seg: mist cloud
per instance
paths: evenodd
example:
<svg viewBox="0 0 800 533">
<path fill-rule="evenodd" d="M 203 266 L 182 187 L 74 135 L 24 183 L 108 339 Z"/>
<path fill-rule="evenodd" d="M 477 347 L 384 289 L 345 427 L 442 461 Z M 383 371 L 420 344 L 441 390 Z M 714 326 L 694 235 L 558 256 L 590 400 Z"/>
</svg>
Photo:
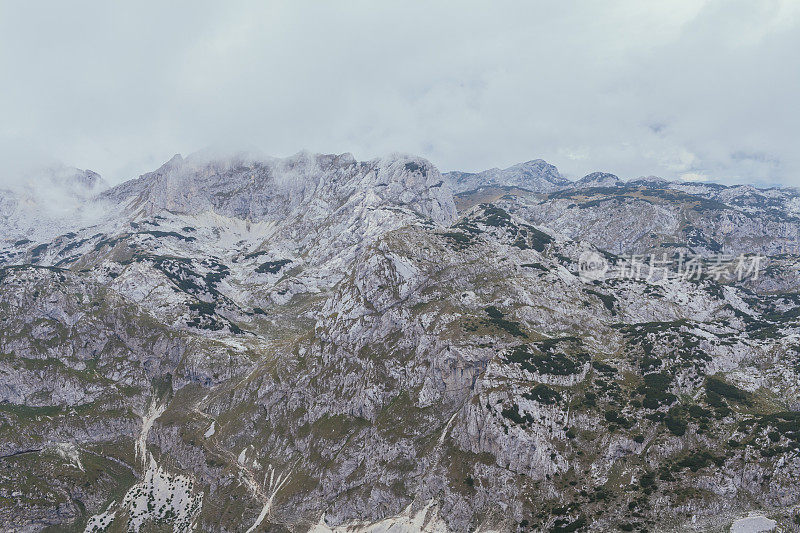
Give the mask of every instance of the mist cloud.
<svg viewBox="0 0 800 533">
<path fill-rule="evenodd" d="M 573 178 L 600 169 L 628 178 L 641 175 L 800 185 L 799 106 L 794 102 L 800 89 L 800 7 L 793 1 L 676 1 L 657 3 L 626 0 L 600 3 L 540 2 L 358 2 L 336 3 L 277 2 L 95 3 L 0 3 L 0 144 L 19 146 L 76 167 L 96 170 L 113 183 L 154 169 L 177 152 L 187 154 L 210 145 L 286 156 L 302 149 L 323 152 L 351 152 L 363 160 L 400 150 L 425 156 L 442 170 L 479 170 L 542 157 Z M 0 150 L 8 166 L 19 150 Z"/>
</svg>

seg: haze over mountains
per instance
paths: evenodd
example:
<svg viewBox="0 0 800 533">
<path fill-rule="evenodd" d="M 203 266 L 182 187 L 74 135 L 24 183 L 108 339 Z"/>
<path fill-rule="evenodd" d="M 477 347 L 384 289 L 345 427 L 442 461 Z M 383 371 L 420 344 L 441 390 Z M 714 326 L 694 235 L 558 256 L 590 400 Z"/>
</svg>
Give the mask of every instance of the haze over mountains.
<svg viewBox="0 0 800 533">
<path fill-rule="evenodd" d="M 800 195 L 796 190 L 643 179 L 624 181 L 600 171 L 571 182 L 542 159 L 477 173 L 441 172 L 424 158 L 401 155 L 361 162 L 349 155 L 299 153 L 289 158 L 178 156 L 139 178 L 108 188 L 94 172 L 77 170 L 48 177 L 50 195 L 23 188 L 0 191 L 0 527 L 10 531 L 395 531 L 714 531 L 752 514 L 790 529 L 800 521 Z M 706 271 L 689 278 L 671 264 L 659 275 L 586 279 L 581 268 L 587 254 L 619 268 L 629 256 L 696 257 Z M 764 257 L 763 268 L 741 278 L 708 271 L 720 257 Z"/>
<path fill-rule="evenodd" d="M 211 152 L 198 152 L 185 159 L 178 154 L 158 169 L 135 180 L 131 180 L 113 189 L 94 171 L 62 167 L 40 169 L 16 180 L 6 180 L 7 184 L 3 187 L 1 217 L 7 223 L 21 217 L 22 212 L 27 217 L 32 216 L 26 209 L 50 212 L 64 216 L 87 207 L 90 199 L 102 201 L 119 196 L 126 191 L 153 180 L 157 176 L 169 176 L 174 182 L 178 174 L 190 175 L 205 165 L 215 168 L 251 162 L 260 159 L 274 163 L 280 159 L 246 154 L 222 155 Z M 747 201 L 737 197 L 749 197 L 749 203 L 789 201 L 789 210 L 797 211 L 791 199 L 797 197 L 795 189 L 776 187 L 764 189 L 746 185 L 727 186 L 711 182 L 672 182 L 653 176 L 634 178 L 625 181 L 608 172 L 594 172 L 573 181 L 561 175 L 556 167 L 539 158 L 502 169 L 494 168 L 478 172 L 449 171 L 441 175 L 455 195 L 494 186 L 505 187 L 518 187 L 530 192 L 549 193 L 564 189 L 625 186 L 666 187 L 710 198 L 718 197 L 740 203 Z M 285 161 L 303 159 L 302 153 Z M 14 229 L 12 223 L 9 229 L 20 234 L 21 228 Z M 107 189 L 112 189 L 108 194 L 98 194 Z M 352 158 L 348 153 L 343 155 Z"/>
</svg>

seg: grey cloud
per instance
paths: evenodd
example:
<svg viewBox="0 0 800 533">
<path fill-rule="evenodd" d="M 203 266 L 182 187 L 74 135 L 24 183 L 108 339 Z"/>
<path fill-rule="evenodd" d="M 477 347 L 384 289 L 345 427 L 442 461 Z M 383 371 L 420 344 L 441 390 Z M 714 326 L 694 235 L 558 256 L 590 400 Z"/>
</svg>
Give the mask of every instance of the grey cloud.
<svg viewBox="0 0 800 533">
<path fill-rule="evenodd" d="M 647 126 L 653 133 L 658 134 L 662 133 L 667 127 L 667 125 L 663 123 L 659 122 L 655 122 L 647 124 Z"/>
<path fill-rule="evenodd" d="M 754 152 L 736 151 L 731 154 L 731 158 L 738 161 L 745 160 L 749 160 L 774 165 L 780 165 L 780 160 L 778 157 L 762 152 Z"/>
<path fill-rule="evenodd" d="M 210 145 L 285 156 L 303 149 L 325 152 L 351 152 L 364 160 L 396 151 L 424 155 L 444 170 L 482 170 L 542 157 L 573 178 L 601 169 L 625 178 L 657 174 L 668 178 L 695 177 L 725 181 L 800 185 L 799 112 L 794 101 L 800 87 L 800 10 L 796 2 L 682 1 L 659 4 L 622 0 L 602 3 L 498 2 L 353 2 L 341 3 L 271 2 L 99 3 L 0 3 L 0 144 L 21 144 L 75 167 L 95 169 L 113 183 L 153 169 L 177 152 L 186 154 Z M 769 154 L 771 161 L 733 157 L 735 153 Z"/>
</svg>

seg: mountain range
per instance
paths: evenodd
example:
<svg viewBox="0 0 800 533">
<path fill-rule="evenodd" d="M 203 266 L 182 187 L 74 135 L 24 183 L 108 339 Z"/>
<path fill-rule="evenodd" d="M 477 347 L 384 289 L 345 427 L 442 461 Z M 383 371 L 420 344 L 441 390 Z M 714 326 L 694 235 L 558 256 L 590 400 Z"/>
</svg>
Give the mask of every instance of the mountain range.
<svg viewBox="0 0 800 533">
<path fill-rule="evenodd" d="M 3 531 L 415 532 L 510 531 L 751 531 L 800 528 L 800 195 L 795 189 L 676 182 L 651 177 L 625 181 L 601 171 L 572 182 L 542 159 L 477 173 L 441 172 L 425 158 L 398 155 L 362 162 L 351 156 L 302 153 L 289 157 L 178 155 L 154 171 L 111 188 L 92 171 L 57 170 L 34 182 L 0 189 L 0 525 Z M 738 261 L 757 266 L 740 277 L 714 268 Z M 586 257 L 603 263 L 601 275 L 586 278 Z M 680 270 L 683 259 L 694 262 L 696 277 Z M 637 275 L 613 275 L 639 263 Z"/>
</svg>

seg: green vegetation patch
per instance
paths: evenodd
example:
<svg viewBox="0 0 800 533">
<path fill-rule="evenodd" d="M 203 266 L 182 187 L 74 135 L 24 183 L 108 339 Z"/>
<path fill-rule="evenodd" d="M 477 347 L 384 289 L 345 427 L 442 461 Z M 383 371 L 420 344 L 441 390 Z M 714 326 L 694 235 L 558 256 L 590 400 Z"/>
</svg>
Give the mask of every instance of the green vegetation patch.
<svg viewBox="0 0 800 533">
<path fill-rule="evenodd" d="M 189 310 L 196 314 L 186 324 L 191 327 L 213 331 L 219 331 L 223 329 L 227 326 L 231 333 L 238 334 L 244 333 L 241 328 L 217 315 L 216 310 L 216 302 L 211 302 L 198 301 L 189 304 Z"/>
<path fill-rule="evenodd" d="M 502 330 L 514 336 L 527 338 L 527 334 L 522 330 L 519 322 L 505 319 L 505 314 L 496 307 L 494 306 L 487 306 L 484 310 L 488 316 L 488 320 L 483 320 L 483 325 L 492 326 Z"/>
<path fill-rule="evenodd" d="M 685 433 L 688 426 L 687 414 L 686 409 L 680 406 L 676 406 L 669 409 L 664 419 L 664 424 L 671 433 L 676 436 L 683 436 Z"/>
<path fill-rule="evenodd" d="M 610 294 L 605 294 L 589 289 L 584 289 L 585 293 L 595 296 L 600 299 L 603 304 L 605 308 L 609 310 L 614 317 L 617 314 L 615 308 L 615 304 L 617 301 L 616 297 Z"/>
<path fill-rule="evenodd" d="M 642 405 L 648 409 L 657 409 L 663 405 L 670 405 L 678 399 L 674 394 L 667 392 L 673 377 L 665 373 L 652 373 L 644 375 L 644 384 L 637 390 L 645 396 L 642 401 Z"/>
<path fill-rule="evenodd" d="M 604 417 L 607 422 L 618 425 L 627 429 L 630 429 L 635 423 L 634 421 L 626 418 L 613 409 L 607 409 L 604 413 Z"/>
<path fill-rule="evenodd" d="M 566 518 L 559 518 L 554 521 L 554 525 L 550 528 L 551 533 L 572 533 L 586 526 L 587 522 L 587 518 L 583 515 L 580 515 L 577 519 L 573 520 Z"/>
<path fill-rule="evenodd" d="M 340 440 L 346 438 L 354 432 L 359 430 L 368 424 L 364 419 L 351 417 L 343 415 L 326 415 L 311 424 L 311 430 L 314 436 L 328 440 Z"/>
<path fill-rule="evenodd" d="M 523 397 L 546 405 L 552 405 L 561 401 L 562 397 L 560 393 L 544 384 L 536 384 L 529 393 L 523 393 Z"/>
<path fill-rule="evenodd" d="M 442 235 L 450 244 L 453 249 L 457 251 L 461 251 L 475 243 L 475 239 L 470 234 L 462 232 L 444 232 Z"/>
<path fill-rule="evenodd" d="M 11 415 L 23 419 L 34 419 L 43 416 L 54 416 L 60 414 L 63 409 L 59 406 L 32 406 L 4 402 L 0 404 L 0 413 Z"/>
<path fill-rule="evenodd" d="M 291 263 L 293 261 L 286 259 L 280 259 L 282 260 L 270 261 L 264 262 L 255 269 L 255 272 L 260 273 L 266 273 L 275 274 L 279 272 L 283 267 Z"/>
<path fill-rule="evenodd" d="M 518 404 L 514 403 L 509 407 L 504 407 L 501 412 L 501 415 L 505 418 L 518 425 L 523 426 L 528 426 L 535 422 L 534 421 L 533 417 L 528 413 L 521 412 Z"/>
<path fill-rule="evenodd" d="M 517 364 L 523 369 L 533 373 L 556 375 L 571 375 L 579 373 L 589 358 L 588 353 L 582 351 L 569 355 L 565 352 L 565 348 L 575 348 L 577 340 L 571 337 L 559 339 L 548 339 L 515 347 L 505 359 L 507 363 Z"/>
<path fill-rule="evenodd" d="M 513 228 L 514 225 L 508 212 L 491 204 L 481 204 L 482 212 L 482 216 L 476 219 L 486 225 L 496 227 L 506 227 Z"/>
<path fill-rule="evenodd" d="M 706 379 L 705 388 L 706 400 L 710 406 L 714 407 L 719 418 L 729 415 L 731 410 L 727 401 L 742 404 L 746 406 L 752 405 L 752 395 L 724 381 L 716 376 L 711 376 Z"/>
<path fill-rule="evenodd" d="M 689 469 L 693 472 L 696 472 L 701 469 L 713 465 L 719 467 L 723 466 L 725 462 L 725 457 L 717 456 L 706 450 L 701 451 L 695 451 L 678 460 L 673 468 L 674 470 Z"/>
<path fill-rule="evenodd" d="M 764 415 L 760 415 L 754 418 L 746 420 L 740 423 L 740 429 L 758 428 L 769 431 L 770 438 L 773 442 L 777 442 L 782 436 L 794 442 L 796 446 L 800 446 L 800 412 L 792 411 L 784 411 Z"/>
<path fill-rule="evenodd" d="M 196 238 L 192 236 L 186 236 L 176 232 L 172 231 L 146 230 L 138 233 L 139 234 L 144 234 L 153 236 L 157 238 L 171 237 L 188 242 L 196 241 Z"/>
<path fill-rule="evenodd" d="M 525 263 L 520 265 L 521 267 L 526 268 L 530 268 L 539 270 L 544 272 L 548 272 L 550 270 L 549 269 L 540 263 L 536 262 L 534 263 Z"/>
<path fill-rule="evenodd" d="M 687 330 L 690 326 L 687 320 L 683 320 L 663 322 L 651 322 L 617 326 L 623 334 L 629 345 L 639 349 L 641 356 L 631 349 L 630 353 L 634 356 L 634 361 L 638 360 L 639 367 L 643 373 L 658 371 L 676 374 L 682 370 L 689 369 L 701 372 L 705 369 L 705 365 L 713 358 L 700 347 L 702 338 Z"/>
</svg>

